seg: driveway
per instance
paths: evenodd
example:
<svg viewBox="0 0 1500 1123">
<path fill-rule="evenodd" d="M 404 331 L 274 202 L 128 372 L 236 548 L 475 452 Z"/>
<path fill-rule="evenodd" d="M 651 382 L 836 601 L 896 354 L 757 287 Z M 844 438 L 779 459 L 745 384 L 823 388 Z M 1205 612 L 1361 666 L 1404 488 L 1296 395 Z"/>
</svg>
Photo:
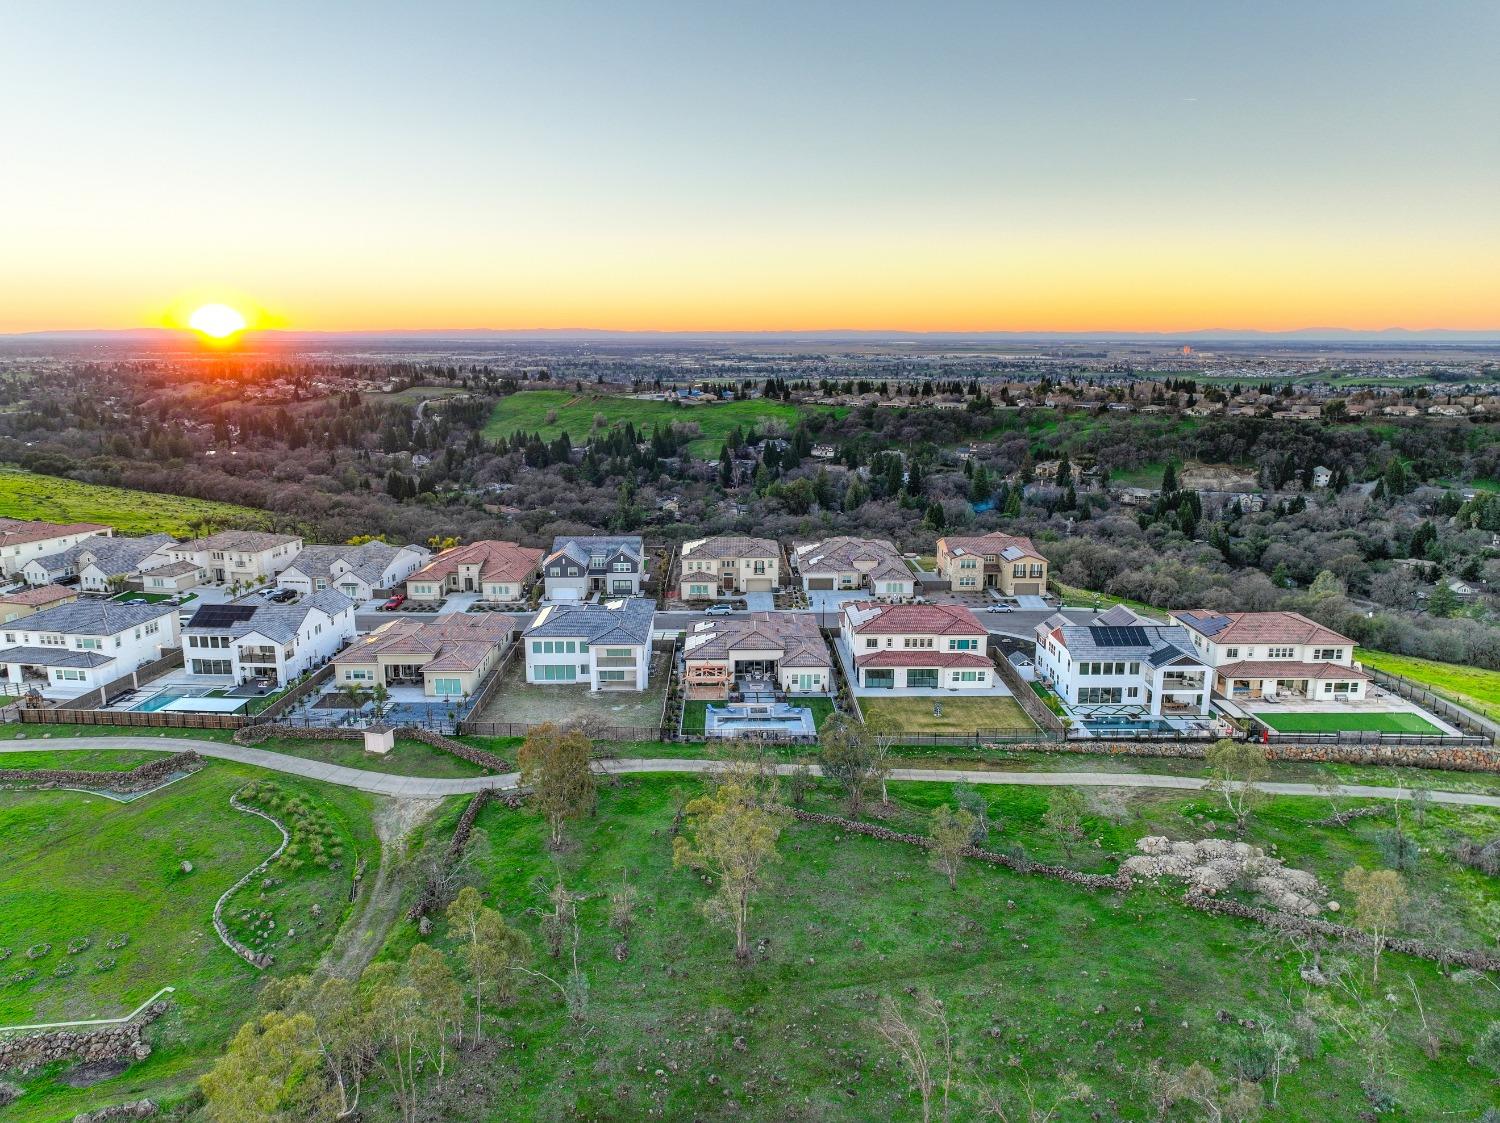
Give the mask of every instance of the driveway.
<svg viewBox="0 0 1500 1123">
<path fill-rule="evenodd" d="M 405 777 L 334 765 L 230 743 L 174 738 L 115 736 L 10 741 L 0 746 L 0 754 L 39 751 L 81 751 L 111 749 L 175 752 L 195 751 L 206 758 L 223 759 L 360 790 L 401 798 L 436 798 L 473 793 L 488 788 L 514 788 L 520 779 L 517 773 L 452 779 Z M 1210 785 L 1206 778 L 1135 773 L 1067 772 L 1054 773 L 895 768 L 889 778 L 897 780 L 1040 786 L 1076 786 L 1202 790 Z M 729 763 L 715 760 L 629 758 L 599 761 L 595 766 L 604 774 L 695 773 L 723 770 Z M 1457 806 L 1500 808 L 1500 796 L 1465 792 L 1430 791 L 1426 794 L 1433 802 Z M 1409 788 L 1350 784 L 1333 788 L 1335 794 L 1352 798 L 1411 799 Z M 1268 782 L 1257 785 L 1260 790 L 1277 795 L 1316 796 L 1328 794 L 1328 788 L 1310 784 Z M 788 763 L 776 765 L 779 775 L 791 775 L 802 766 Z M 812 774 L 821 775 L 820 767 L 812 765 Z"/>
</svg>

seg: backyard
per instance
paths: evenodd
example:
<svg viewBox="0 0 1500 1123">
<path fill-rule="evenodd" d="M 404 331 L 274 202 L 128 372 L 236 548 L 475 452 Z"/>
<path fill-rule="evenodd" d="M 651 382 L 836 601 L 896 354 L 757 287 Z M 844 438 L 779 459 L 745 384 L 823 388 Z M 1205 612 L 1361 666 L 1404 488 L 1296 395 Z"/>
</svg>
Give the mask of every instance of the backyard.
<svg viewBox="0 0 1500 1123">
<path fill-rule="evenodd" d="M 36 474 L 13 468 L 0 468 L 0 516 L 21 519 L 37 519 L 55 522 L 88 521 L 112 525 L 118 533 L 135 535 L 162 532 L 188 538 L 199 524 L 208 523 L 219 529 L 261 527 L 267 522 L 266 513 L 245 507 L 176 495 L 157 494 Z"/>
<path fill-rule="evenodd" d="M 526 390 L 505 397 L 497 403 L 483 434 L 493 441 L 517 431 L 540 433 L 543 440 L 551 440 L 566 430 L 573 442 L 580 442 L 595 430 L 595 418 L 602 415 L 610 427 L 630 421 L 645 435 L 655 426 L 677 423 L 698 425 L 701 436 L 689 445 L 690 454 L 704 458 L 717 457 L 727 435 L 737 426 L 749 434 L 760 422 L 777 421 L 793 426 L 801 414 L 816 408 L 766 400 L 723 401 L 687 406 L 668 401 L 642 399 L 618 395 L 578 394 L 560 390 Z"/>
<path fill-rule="evenodd" d="M 967 734 L 977 730 L 1024 734 L 1036 733 L 1036 726 L 1013 698 L 992 696 L 979 698 L 951 697 L 891 698 L 866 696 L 859 699 L 865 721 L 884 723 L 888 728 L 906 732 Z M 935 707 L 940 708 L 940 714 L 934 713 Z"/>
<path fill-rule="evenodd" d="M 1436 694 L 1495 719 L 1500 719 L 1500 671 L 1441 662 L 1358 647 L 1355 652 L 1356 660 L 1371 668 L 1407 678 L 1426 686 Z"/>
<path fill-rule="evenodd" d="M 509 665 L 495 695 L 482 712 L 473 715 L 474 720 L 526 724 L 552 723 L 634 727 L 656 731 L 660 726 L 668 677 L 669 656 L 664 652 L 653 652 L 648 689 L 644 691 L 590 691 L 586 685 L 558 684 L 531 684 L 526 681 L 524 659 L 516 658 Z"/>
<path fill-rule="evenodd" d="M 705 728 L 705 708 L 711 703 L 701 700 L 689 700 L 684 705 L 683 733 L 689 735 L 703 735 Z M 790 704 L 810 710 L 817 727 L 821 727 L 824 721 L 835 710 L 832 699 L 825 697 L 800 698 L 790 695 L 787 700 Z"/>
</svg>

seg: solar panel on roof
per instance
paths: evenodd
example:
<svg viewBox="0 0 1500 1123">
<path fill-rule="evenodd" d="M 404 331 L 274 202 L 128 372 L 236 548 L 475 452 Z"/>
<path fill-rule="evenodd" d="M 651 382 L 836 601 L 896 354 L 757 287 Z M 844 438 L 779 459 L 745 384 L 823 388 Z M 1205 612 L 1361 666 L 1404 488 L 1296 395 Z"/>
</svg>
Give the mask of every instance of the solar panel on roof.
<svg viewBox="0 0 1500 1123">
<path fill-rule="evenodd" d="M 189 622 L 189 627 L 223 628 L 252 618 L 256 610 L 256 605 L 209 605 L 198 609 Z"/>
<path fill-rule="evenodd" d="M 1147 634 L 1144 628 L 1137 626 L 1097 626 L 1088 628 L 1096 645 L 1103 647 L 1118 647 L 1141 646 L 1147 644 Z"/>
</svg>

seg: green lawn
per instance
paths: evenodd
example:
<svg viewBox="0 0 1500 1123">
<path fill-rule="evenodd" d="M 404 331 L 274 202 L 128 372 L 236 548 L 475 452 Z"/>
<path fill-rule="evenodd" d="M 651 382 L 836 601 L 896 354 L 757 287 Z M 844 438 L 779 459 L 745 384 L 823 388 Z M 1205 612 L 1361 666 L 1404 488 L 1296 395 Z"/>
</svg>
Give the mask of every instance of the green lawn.
<svg viewBox="0 0 1500 1123">
<path fill-rule="evenodd" d="M 750 433 L 760 421 L 780 420 L 789 426 L 810 409 L 828 409 L 762 400 L 726 401 L 686 407 L 672 402 L 640 399 L 619 395 L 577 394 L 562 390 L 525 390 L 499 400 L 483 435 L 493 441 L 517 431 L 538 432 L 547 441 L 566 431 L 575 443 L 581 443 L 595 428 L 595 417 L 602 414 L 610 427 L 629 421 L 646 434 L 657 424 L 690 423 L 698 425 L 702 435 L 689 446 L 691 453 L 704 458 L 717 456 L 725 437 L 737 426 Z M 547 420 L 555 412 L 555 422 Z"/>
<path fill-rule="evenodd" d="M 1255 716 L 1276 731 L 1289 733 L 1363 732 L 1441 734 L 1443 731 L 1419 715 L 1410 713 L 1355 713 L 1271 712 L 1257 711 Z"/>
<path fill-rule="evenodd" d="M 0 966 L 0 1024 L 109 1017 L 129 1012 L 164 985 L 176 986 L 172 1009 L 154 1031 L 155 1053 L 124 1076 L 75 1090 L 52 1071 L 20 1080 L 27 1092 L 5 1117 L 18 1123 L 48 1123 L 118 1099 L 178 1096 L 221 1048 L 233 1027 L 248 1014 L 262 974 L 224 947 L 210 926 L 216 898 L 276 848 L 281 836 L 267 821 L 230 809 L 228 798 L 257 772 L 212 761 L 203 770 L 148 796 L 125 804 L 71 791 L 0 791 L 0 838 L 4 838 L 4 860 L 0 862 L 0 945 L 13 953 Z M 339 868 L 275 866 L 270 890 L 253 884 L 228 902 L 225 919 L 248 937 L 239 916 L 246 908 L 271 914 L 277 925 L 269 947 L 278 960 L 271 975 L 308 969 L 326 947 L 346 910 L 355 852 L 375 862 L 379 852 L 369 824 L 373 800 L 362 794 L 278 776 L 274 782 L 284 791 L 304 797 L 326 822 L 343 853 Z"/>
<path fill-rule="evenodd" d="M 364 752 L 363 741 L 330 740 L 326 741 L 308 741 L 295 738 L 268 738 L 254 747 L 347 767 L 407 776 L 442 778 L 458 778 L 490 774 L 488 770 L 421 741 L 399 738 L 390 753 L 381 756 Z"/>
<path fill-rule="evenodd" d="M 1163 610 L 1142 602 L 1101 592 L 1068 585 L 1054 579 L 1050 582 L 1055 586 L 1061 594 L 1063 607 L 1097 608 L 1103 610 L 1117 604 L 1122 604 L 1136 612 L 1157 619 L 1163 619 L 1166 614 Z"/>
<path fill-rule="evenodd" d="M 125 534 L 167 532 L 183 538 L 191 534 L 194 520 L 208 520 L 218 527 L 252 528 L 266 524 L 266 513 L 246 507 L 174 495 L 166 495 L 93 484 L 27 472 L 13 468 L 0 468 L 0 516 L 57 522 L 86 521 L 106 524 Z"/>
<path fill-rule="evenodd" d="M 536 968 L 556 975 L 564 964 L 547 956 L 539 928 L 545 888 L 561 876 L 580 903 L 580 966 L 588 979 L 588 1024 L 572 1025 L 550 985 L 532 981 L 497 1020 L 505 1045 L 459 1066 L 454 1082 L 464 1090 L 434 1113 L 446 1119 L 919 1119 L 908 1076 L 872 1027 L 882 996 L 910 1006 L 910 992 L 929 987 L 946 1005 L 955 1043 L 952 1119 L 980 1119 L 976 1083 L 1016 1092 L 1028 1078 L 1044 1093 L 1061 1072 L 1074 1073 L 1092 1089 L 1092 1103 L 1065 1106 L 1058 1119 L 1157 1120 L 1140 1075 L 1154 1057 L 1176 1066 L 1200 1059 L 1228 1076 L 1243 1019 L 1269 1019 L 1288 1031 L 1312 991 L 1297 976 L 1298 959 L 1265 942 L 1251 925 L 1186 910 L 1176 889 L 1102 895 L 969 862 L 952 892 L 917 849 L 810 824 L 788 825 L 768 885 L 752 902 L 749 964 L 733 966 L 730 933 L 704 915 L 705 879 L 671 865 L 673 789 L 697 790 L 686 777 L 624 777 L 603 790 L 597 813 L 570 825 L 566 849 L 549 854 L 540 816 L 491 804 L 480 816 L 472 871 L 481 890 L 538 948 Z M 1459 986 L 1433 964 L 1390 954 L 1381 975 L 1390 983 L 1391 1068 L 1403 1119 L 1476 1118 L 1492 1101 L 1492 1084 L 1465 1059 L 1471 1043 L 1495 1013 L 1494 994 L 1481 982 Z M 1298 1047 L 1302 1063 L 1282 1078 L 1276 1119 L 1356 1119 L 1367 1111 L 1360 1049 L 1330 1027 Z M 1249 838 L 1330 879 L 1355 862 L 1378 865 L 1375 819 L 1341 830 L 1311 828 L 1326 803 L 1282 798 L 1270 801 L 1253 821 Z M 1192 838 L 1225 821 L 1212 804 L 1173 793 L 1122 793 L 1123 811 L 1106 816 L 1090 809 L 1072 865 L 1111 870 L 1110 856 L 1147 832 Z M 988 791 L 994 845 L 1019 846 L 1040 859 L 1066 858 L 1041 829 L 1048 793 L 1019 788 Z M 1424 884 L 1468 940 L 1476 905 L 1497 899 L 1495 886 L 1475 874 L 1427 859 Z M 953 798 L 947 786 L 892 783 L 894 829 L 925 831 L 929 807 Z M 1435 843 L 1447 829 L 1494 833 L 1494 813 L 1468 811 L 1429 815 L 1419 841 Z M 641 900 L 626 944 L 606 923 L 609 898 L 626 872 Z M 418 936 L 413 925 L 400 926 L 385 953 L 403 958 Z M 368 1093 L 372 1118 L 388 1118 L 389 1097 L 377 1084 Z M 1431 1058 L 1419 1046 L 1424 1017 L 1441 1045 Z M 827 789 L 811 798 L 816 809 L 835 808 Z M 451 950 L 447 927 L 439 922 L 432 941 Z M 1405 979 L 1423 998 L 1419 1013 Z"/>
<path fill-rule="evenodd" d="M 1026 733 L 1036 733 L 1036 727 L 1014 699 L 1009 697 L 991 697 L 893 698 L 862 696 L 858 700 L 866 721 L 878 719 L 888 723 L 891 728 L 906 732 L 951 733 L 969 733 L 977 730 Z M 935 703 L 941 707 L 941 717 L 936 717 L 933 712 Z"/>
<path fill-rule="evenodd" d="M 1500 719 L 1500 671 L 1440 662 L 1357 647 L 1355 654 L 1356 660 L 1375 669 L 1402 676 L 1423 684 L 1437 694 L 1496 719 Z"/>
<path fill-rule="evenodd" d="M 700 700 L 690 700 L 685 703 L 683 727 L 683 734 L 703 734 L 705 727 L 705 708 L 710 703 Z M 820 728 L 827 717 L 834 712 L 834 703 L 829 697 L 793 699 L 793 704 L 811 710 L 816 727 Z"/>
</svg>

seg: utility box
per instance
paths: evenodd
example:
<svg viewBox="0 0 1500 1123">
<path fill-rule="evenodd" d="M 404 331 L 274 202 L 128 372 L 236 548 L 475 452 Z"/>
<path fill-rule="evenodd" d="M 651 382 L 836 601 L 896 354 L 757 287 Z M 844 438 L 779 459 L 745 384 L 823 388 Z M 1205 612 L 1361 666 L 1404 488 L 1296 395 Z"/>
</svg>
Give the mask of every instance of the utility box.
<svg viewBox="0 0 1500 1123">
<path fill-rule="evenodd" d="M 369 728 L 363 732 L 365 752 L 383 755 L 388 753 L 394 748 L 394 730 L 390 728 Z"/>
</svg>

